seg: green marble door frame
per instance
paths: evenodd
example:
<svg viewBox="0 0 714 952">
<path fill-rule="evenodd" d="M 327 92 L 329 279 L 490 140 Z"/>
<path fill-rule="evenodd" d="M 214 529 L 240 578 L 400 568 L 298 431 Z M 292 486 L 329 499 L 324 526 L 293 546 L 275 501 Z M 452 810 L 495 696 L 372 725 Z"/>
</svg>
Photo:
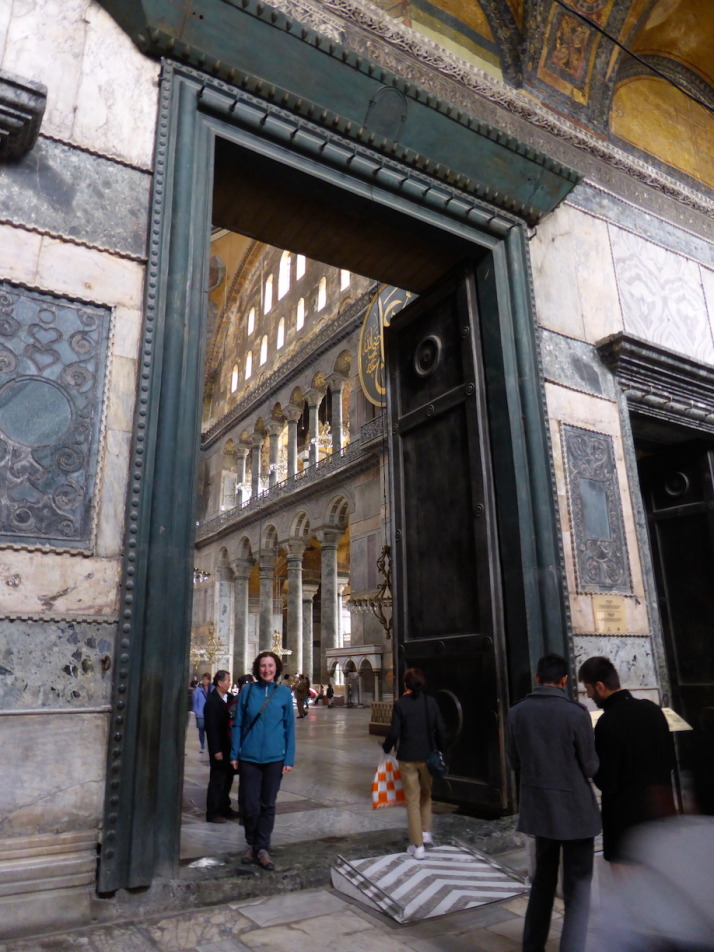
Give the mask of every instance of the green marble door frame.
<svg viewBox="0 0 714 952">
<path fill-rule="evenodd" d="M 385 156 L 290 109 L 168 60 L 162 78 L 139 387 L 130 475 L 126 542 L 98 892 L 149 885 L 154 877 L 174 875 L 178 867 L 193 556 L 195 486 L 200 429 L 203 350 L 215 142 L 219 137 L 254 155 L 361 197 L 377 217 L 385 210 L 430 231 L 435 242 L 446 237 L 472 249 L 477 271 L 497 502 L 511 693 L 518 692 L 543 650 L 568 652 L 568 624 L 542 380 L 539 367 L 524 221 L 425 171 Z"/>
</svg>

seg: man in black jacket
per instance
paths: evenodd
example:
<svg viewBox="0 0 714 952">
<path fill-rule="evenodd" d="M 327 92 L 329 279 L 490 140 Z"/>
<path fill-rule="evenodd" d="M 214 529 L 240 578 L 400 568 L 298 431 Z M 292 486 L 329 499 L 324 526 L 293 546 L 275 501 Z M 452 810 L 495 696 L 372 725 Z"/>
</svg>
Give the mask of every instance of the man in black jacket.
<svg viewBox="0 0 714 952">
<path fill-rule="evenodd" d="M 607 657 L 592 657 L 581 665 L 577 677 L 584 685 L 587 695 L 603 712 L 595 725 L 595 743 L 600 766 L 593 780 L 602 792 L 603 857 L 612 863 L 624 862 L 627 858 L 626 841 L 628 832 L 636 825 L 674 814 L 671 772 L 674 766 L 674 749 L 666 719 L 661 709 L 650 700 L 634 698 L 629 690 L 622 689 L 616 669 Z"/>
<path fill-rule="evenodd" d="M 238 817 L 239 813 L 231 808 L 229 795 L 235 773 L 230 761 L 230 750 L 231 746 L 229 705 L 227 697 L 231 682 L 230 673 L 220 669 L 213 678 L 214 689 L 209 693 L 204 710 L 205 729 L 210 761 L 210 773 L 207 794 L 207 805 L 206 816 L 207 822 L 218 823 L 225 823 L 228 819 Z"/>
<path fill-rule="evenodd" d="M 601 831 L 600 816 L 589 780 L 598 768 L 590 718 L 585 707 L 567 697 L 568 663 L 561 655 L 549 654 L 539 660 L 535 677 L 537 685 L 533 692 L 512 707 L 507 718 L 507 756 L 519 782 L 520 815 L 517 829 L 535 837 L 535 870 L 524 925 L 522 952 L 544 952 L 550 925 L 561 854 L 563 859 L 564 920 L 560 946 L 561 952 L 583 952 L 586 944 L 593 862 L 594 837 Z"/>
</svg>

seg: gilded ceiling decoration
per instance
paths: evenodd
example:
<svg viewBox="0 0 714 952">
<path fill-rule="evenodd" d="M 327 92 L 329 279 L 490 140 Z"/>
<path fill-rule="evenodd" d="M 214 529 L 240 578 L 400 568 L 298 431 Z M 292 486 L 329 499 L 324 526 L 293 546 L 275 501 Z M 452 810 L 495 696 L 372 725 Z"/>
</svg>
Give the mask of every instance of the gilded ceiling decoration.
<svg viewBox="0 0 714 952">
<path fill-rule="evenodd" d="M 462 55 L 490 72 L 498 71 L 505 81 L 528 92 L 562 114 L 628 149 L 647 153 L 689 177 L 714 188 L 714 9 L 710 0 L 480 0 L 372 0 L 377 5 L 412 28 L 460 50 Z"/>
</svg>

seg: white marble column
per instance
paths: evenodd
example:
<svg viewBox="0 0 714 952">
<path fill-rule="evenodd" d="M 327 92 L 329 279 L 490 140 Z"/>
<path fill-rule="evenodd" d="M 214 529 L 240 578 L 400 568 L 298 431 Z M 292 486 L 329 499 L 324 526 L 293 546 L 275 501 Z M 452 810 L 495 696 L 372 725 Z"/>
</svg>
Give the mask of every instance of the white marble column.
<svg viewBox="0 0 714 952">
<path fill-rule="evenodd" d="M 336 647 L 344 648 L 344 624 L 343 619 L 344 615 L 343 602 L 343 593 L 349 582 L 349 576 L 343 575 L 337 575 L 337 620 L 336 643 Z"/>
<path fill-rule="evenodd" d="M 260 589 L 259 624 L 259 642 L 260 650 L 268 650 L 272 647 L 273 627 L 273 597 L 275 554 L 271 551 L 261 551 L 259 567 Z"/>
<path fill-rule="evenodd" d="M 235 506 L 240 507 L 243 502 L 243 486 L 246 480 L 246 460 L 250 447 L 244 444 L 240 444 L 236 446 L 237 469 Z"/>
<path fill-rule="evenodd" d="M 314 465 L 318 460 L 318 450 L 319 422 L 318 413 L 323 394 L 316 390 L 309 390 L 305 396 L 308 404 L 309 428 L 309 465 Z"/>
<path fill-rule="evenodd" d="M 338 617 L 337 552 L 341 530 L 333 528 L 323 528 L 318 531 L 317 535 L 321 545 L 321 660 L 320 669 L 322 682 L 327 680 L 327 671 L 325 653 L 327 649 L 337 647 Z"/>
<path fill-rule="evenodd" d="M 226 653 L 222 660 L 218 663 L 220 668 L 229 663 L 233 656 L 233 634 L 234 630 L 233 621 L 232 596 L 233 592 L 233 579 L 231 569 L 227 566 L 219 566 L 217 573 L 217 590 L 216 595 L 217 599 L 216 612 L 216 637 L 226 648 Z"/>
<path fill-rule="evenodd" d="M 292 652 L 290 659 L 290 669 L 296 673 L 301 673 L 304 669 L 303 630 L 303 605 L 302 560 L 305 547 L 304 542 L 288 541 L 284 546 L 287 552 L 287 581 L 288 585 L 287 602 L 287 646 Z"/>
<path fill-rule="evenodd" d="M 231 564 L 234 576 L 234 634 L 233 657 L 233 675 L 234 679 L 246 673 L 250 672 L 253 659 L 248 639 L 249 615 L 249 582 L 253 564 L 253 559 L 235 559 Z"/>
<path fill-rule="evenodd" d="M 265 435 L 255 430 L 251 437 L 252 456 L 251 477 L 251 486 L 252 498 L 254 499 L 259 495 L 260 491 L 261 453 Z"/>
<path fill-rule="evenodd" d="M 342 395 L 345 382 L 345 378 L 340 374 L 333 374 L 327 379 L 331 389 L 331 421 L 332 453 L 340 453 L 342 446 L 343 414 L 343 408 Z"/>
<path fill-rule="evenodd" d="M 315 678 L 313 652 L 313 618 L 314 598 L 318 589 L 318 584 L 302 582 L 302 608 L 303 612 L 302 623 L 302 643 L 303 671 L 313 682 Z"/>
<path fill-rule="evenodd" d="M 283 428 L 283 424 L 273 420 L 268 426 L 269 438 L 269 488 L 272 488 L 278 481 L 278 475 L 277 471 L 279 455 L 279 438 Z"/>
<path fill-rule="evenodd" d="M 297 437 L 298 423 L 302 413 L 302 408 L 289 404 L 284 410 L 288 428 L 287 449 L 287 477 L 294 477 L 297 473 Z"/>
</svg>

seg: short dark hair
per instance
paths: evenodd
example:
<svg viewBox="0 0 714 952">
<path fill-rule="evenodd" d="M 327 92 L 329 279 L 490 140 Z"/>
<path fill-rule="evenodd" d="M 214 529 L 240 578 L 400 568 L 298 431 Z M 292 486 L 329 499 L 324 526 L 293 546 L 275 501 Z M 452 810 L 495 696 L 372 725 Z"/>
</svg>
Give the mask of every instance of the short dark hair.
<svg viewBox="0 0 714 952">
<path fill-rule="evenodd" d="M 217 686 L 219 682 L 229 678 L 230 681 L 230 672 L 222 669 L 219 669 L 214 676 L 213 681 L 213 685 Z"/>
<path fill-rule="evenodd" d="M 586 660 L 580 667 L 578 673 L 578 680 L 585 684 L 595 685 L 597 682 L 601 682 L 611 691 L 619 690 L 621 686 L 619 677 L 616 669 L 608 657 L 600 656 L 595 656 Z"/>
<path fill-rule="evenodd" d="M 276 668 L 275 681 L 279 678 L 281 674 L 283 666 L 282 660 L 280 658 L 274 651 L 266 650 L 259 653 L 253 664 L 252 672 L 255 679 L 257 681 L 261 680 L 260 675 L 260 663 L 262 659 L 269 656 L 272 657 L 276 664 Z"/>
<path fill-rule="evenodd" d="M 570 673 L 568 663 L 565 658 L 560 655 L 554 653 L 550 653 L 540 658 L 537 665 L 536 673 L 541 683 L 550 685 L 557 684 L 566 676 Z"/>
<path fill-rule="evenodd" d="M 424 690 L 426 683 L 426 679 L 422 670 L 418 668 L 413 667 L 406 670 L 404 676 L 404 684 L 406 689 L 411 691 L 414 695 L 418 696 Z"/>
</svg>

